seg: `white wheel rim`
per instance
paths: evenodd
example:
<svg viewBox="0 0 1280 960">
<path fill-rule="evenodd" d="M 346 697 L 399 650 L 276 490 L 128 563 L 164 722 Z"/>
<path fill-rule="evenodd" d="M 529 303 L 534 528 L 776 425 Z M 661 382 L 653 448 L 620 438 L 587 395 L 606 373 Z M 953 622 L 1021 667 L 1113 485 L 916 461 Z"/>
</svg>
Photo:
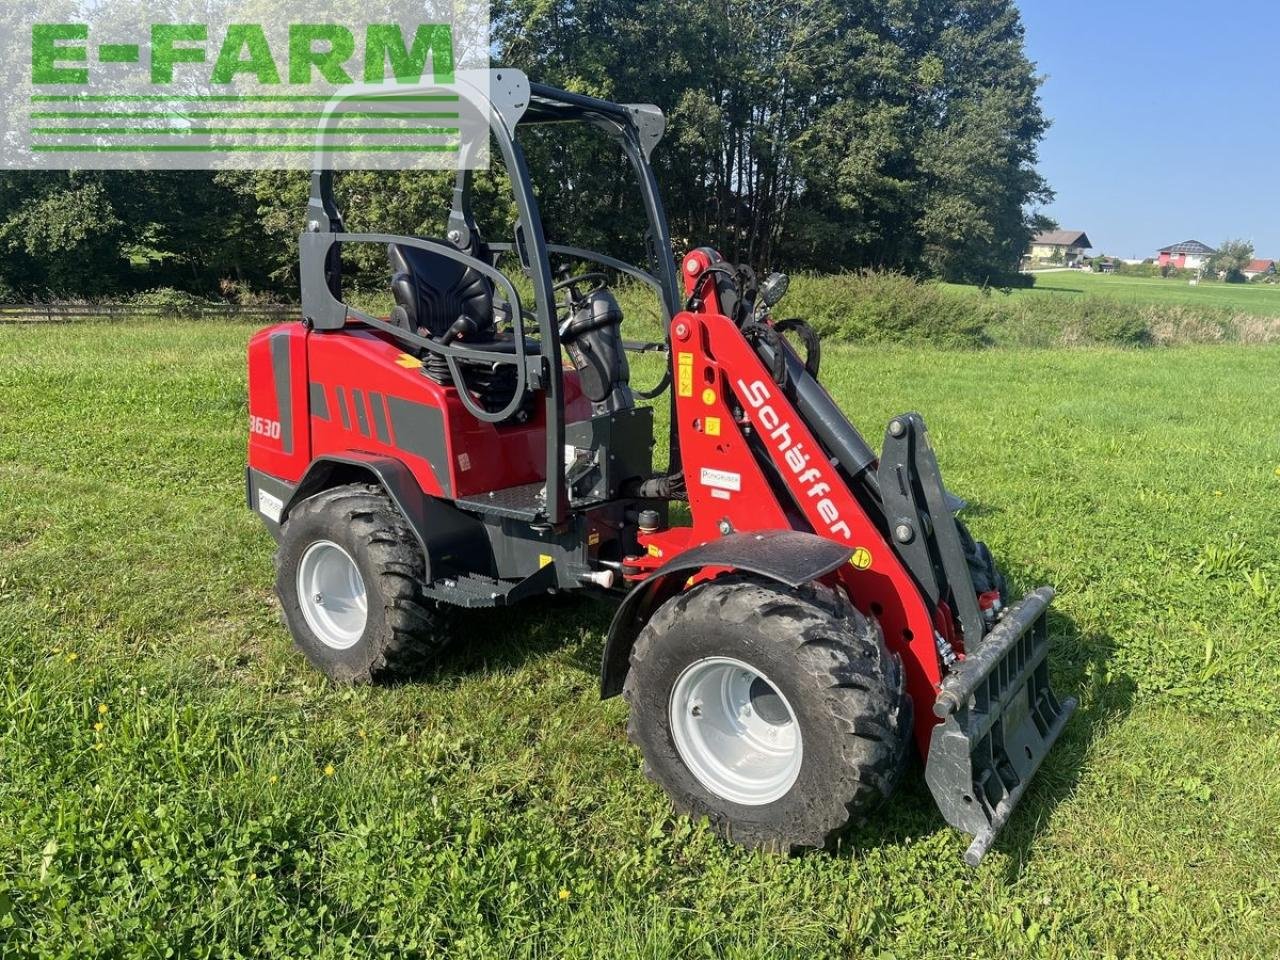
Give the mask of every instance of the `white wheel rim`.
<svg viewBox="0 0 1280 960">
<path fill-rule="evenodd" d="M 686 667 L 673 686 L 669 704 L 669 720 L 675 746 L 683 762 L 703 786 L 720 798 L 742 805 L 763 805 L 777 800 L 790 790 L 799 775 L 802 759 L 802 734 L 786 696 L 760 671 L 741 660 L 725 657 L 704 658 Z"/>
<path fill-rule="evenodd" d="M 333 541 L 321 540 L 311 544 L 305 552 L 298 567 L 296 579 L 299 603 L 307 624 L 318 639 L 331 649 L 344 650 L 355 645 L 364 633 L 367 620 L 367 595 L 363 579 L 355 562 L 347 551 Z"/>
</svg>

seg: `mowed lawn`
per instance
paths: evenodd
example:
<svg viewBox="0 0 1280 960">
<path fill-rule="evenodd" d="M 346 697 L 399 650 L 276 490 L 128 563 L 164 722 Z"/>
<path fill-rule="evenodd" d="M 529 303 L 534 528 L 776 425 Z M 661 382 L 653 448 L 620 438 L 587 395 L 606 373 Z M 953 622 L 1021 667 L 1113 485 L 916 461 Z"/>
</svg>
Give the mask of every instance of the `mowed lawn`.
<svg viewBox="0 0 1280 960">
<path fill-rule="evenodd" d="M 1034 289 L 1013 291 L 1014 297 L 1099 297 L 1125 302 L 1186 305 L 1195 307 L 1224 309 L 1256 316 L 1280 316 L 1280 284 L 1203 282 L 1193 286 L 1187 278 L 1170 279 L 1098 274 L 1073 270 L 1068 271 L 1036 273 Z"/>
<path fill-rule="evenodd" d="M 951 488 L 971 500 L 970 521 L 1022 587 L 1055 585 L 1053 674 L 1059 694 L 1079 696 L 1083 705 L 994 851 L 976 871 L 960 862 L 968 839 L 944 826 L 916 769 L 887 809 L 849 835 L 839 850 L 786 858 L 744 852 L 675 817 L 624 737 L 624 704 L 598 702 L 596 668 L 609 611 L 572 597 L 467 619 L 453 653 L 416 681 L 389 688 L 333 688 L 293 651 L 272 599 L 271 540 L 243 504 L 246 326 L 180 324 L 0 328 L 0 957 L 830 957 L 1277 957 L 1280 943 L 1280 348 L 952 352 L 827 348 L 824 379 L 877 445 L 887 418 L 910 408 L 924 412 Z M 634 379 L 652 383 L 652 359 Z"/>
</svg>

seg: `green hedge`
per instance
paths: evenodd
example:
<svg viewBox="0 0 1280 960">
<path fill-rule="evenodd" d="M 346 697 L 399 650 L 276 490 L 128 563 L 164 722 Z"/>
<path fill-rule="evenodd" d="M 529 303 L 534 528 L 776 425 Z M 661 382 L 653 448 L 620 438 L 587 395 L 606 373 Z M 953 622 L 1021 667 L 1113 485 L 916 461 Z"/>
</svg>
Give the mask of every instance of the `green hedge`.
<svg viewBox="0 0 1280 960">
<path fill-rule="evenodd" d="M 204 309 L 218 305 L 215 301 L 200 297 L 191 293 L 169 287 L 161 287 L 133 294 L 124 302 L 139 306 L 168 308 L 179 318 L 194 316 Z"/>
<path fill-rule="evenodd" d="M 1263 343 L 1280 342 L 1280 318 L 1249 316 L 1229 309 L 1192 307 L 1178 304 L 1143 304 L 1090 296 L 1079 297 L 1023 295 L 919 281 L 901 274 L 866 271 L 832 275 L 796 275 L 775 314 L 779 317 L 798 317 L 810 323 L 826 342 L 938 346 L 950 348 L 978 348 L 992 346 L 1144 346 L 1225 342 Z M 661 337 L 655 297 L 645 289 L 631 287 L 620 290 L 629 337 Z"/>
<path fill-rule="evenodd" d="M 788 296 L 779 307 L 779 316 L 797 316 L 807 321 L 823 338 L 837 341 L 906 344 L 928 343 L 948 347 L 972 347 L 985 345 L 989 340 L 988 330 L 997 314 L 994 298 L 958 296 L 940 284 L 920 282 L 901 274 L 863 271 L 832 276 L 805 275 L 793 278 Z"/>
<path fill-rule="evenodd" d="M 788 294 L 776 310 L 776 317 L 798 317 L 808 322 L 827 342 L 934 346 L 967 349 L 995 346 L 1141 346 L 1221 342 L 1280 343 L 1280 318 L 1252 316 L 1228 309 L 1171 304 L 1143 304 L 1096 297 L 1040 296 L 922 282 L 899 273 L 863 271 L 829 275 L 801 274 L 793 276 Z M 663 331 L 656 294 L 638 283 L 615 286 L 626 317 L 625 335 L 630 339 L 661 339 Z M 177 316 L 191 315 L 214 302 L 167 288 L 134 295 L 132 303 L 170 307 Z M 386 316 L 392 305 L 387 289 L 348 292 L 352 303 L 370 312 Z M 532 299 L 527 283 L 518 282 L 523 295 Z"/>
</svg>

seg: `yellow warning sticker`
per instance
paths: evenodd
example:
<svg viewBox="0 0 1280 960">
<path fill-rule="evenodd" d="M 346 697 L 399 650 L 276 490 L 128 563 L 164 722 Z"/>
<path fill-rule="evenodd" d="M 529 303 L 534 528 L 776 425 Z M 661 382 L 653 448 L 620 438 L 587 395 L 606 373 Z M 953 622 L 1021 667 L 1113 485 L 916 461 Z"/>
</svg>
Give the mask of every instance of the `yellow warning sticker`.
<svg viewBox="0 0 1280 960">
<path fill-rule="evenodd" d="M 714 390 L 709 387 L 702 392 L 702 400 L 705 405 L 712 405 L 717 401 L 717 396 Z"/>
<path fill-rule="evenodd" d="M 721 432 L 721 420 L 717 417 L 707 417 L 704 422 L 705 432 L 708 436 L 720 436 Z"/>
<path fill-rule="evenodd" d="M 591 547 L 599 544 L 601 537 L 599 531 L 591 531 L 588 536 L 588 543 Z"/>
<path fill-rule="evenodd" d="M 650 556 L 661 558 L 663 554 L 661 549 L 653 545 L 649 545 L 647 549 Z"/>
<path fill-rule="evenodd" d="M 871 567 L 873 562 L 873 558 L 871 553 L 866 547 L 858 547 L 854 552 L 850 560 L 850 564 L 857 570 L 865 570 Z"/>
<path fill-rule="evenodd" d="M 553 561 L 552 556 L 544 554 L 539 554 L 539 567 L 542 568 L 550 565 Z"/>
<path fill-rule="evenodd" d="M 693 355 L 689 352 L 680 352 L 677 357 L 678 370 L 677 375 L 677 391 L 679 397 L 691 397 L 693 393 Z"/>
<path fill-rule="evenodd" d="M 424 365 L 420 359 L 406 353 L 401 353 L 395 361 L 397 365 L 406 368 L 420 368 Z"/>
</svg>

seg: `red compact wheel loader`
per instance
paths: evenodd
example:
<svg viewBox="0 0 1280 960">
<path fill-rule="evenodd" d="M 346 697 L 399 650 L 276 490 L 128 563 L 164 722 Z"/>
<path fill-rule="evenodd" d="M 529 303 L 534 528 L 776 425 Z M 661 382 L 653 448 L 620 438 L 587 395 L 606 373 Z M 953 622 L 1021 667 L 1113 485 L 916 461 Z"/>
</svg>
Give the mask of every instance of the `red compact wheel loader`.
<svg viewBox="0 0 1280 960">
<path fill-rule="evenodd" d="M 683 813 L 704 817 L 734 842 L 783 851 L 822 846 L 889 795 L 914 745 L 943 818 L 974 837 L 965 859 L 976 865 L 1007 820 L 1076 706 L 1049 687 L 1046 586 L 1013 601 L 987 548 L 970 537 L 942 481 L 924 422 L 912 412 L 892 419 L 878 457 L 820 384 L 819 343 L 803 322 L 773 319 L 786 276 L 757 277 L 703 247 L 675 261 L 650 159 L 666 125 L 656 106 L 617 104 L 532 83 L 517 71 L 495 70 L 486 109 L 518 211 L 512 244 L 486 243 L 472 213 L 470 172 L 459 173 L 444 239 L 345 232 L 328 171 L 315 174 L 300 255 L 303 320 L 259 331 L 249 347 L 250 429 L 247 499 L 277 540 L 277 592 L 295 642 L 314 665 L 338 682 L 370 682 L 405 671 L 442 648 L 465 608 L 506 606 L 547 592 L 585 590 L 617 601 L 600 668 L 602 696 L 623 695 L 630 707 L 628 734 L 644 755 L 644 768 Z M 648 223 L 648 268 L 546 239 L 517 131 L 530 124 L 586 123 L 617 143 L 635 173 Z M 358 242 L 386 247 L 394 305 L 390 317 L 374 317 L 343 302 L 341 247 Z M 653 287 L 666 315 L 666 343 L 638 344 L 622 340 L 622 311 L 609 283 L 618 276 Z M 631 387 L 627 350 L 665 351 L 667 373 L 652 392 Z M 655 472 L 653 398 L 671 393 L 668 466 Z M 506 256 L 523 275 L 532 307 L 498 265 Z M 689 522 L 671 523 L 671 503 L 686 500 Z M 590 265 L 585 272 L 554 273 L 552 261 Z"/>
</svg>

